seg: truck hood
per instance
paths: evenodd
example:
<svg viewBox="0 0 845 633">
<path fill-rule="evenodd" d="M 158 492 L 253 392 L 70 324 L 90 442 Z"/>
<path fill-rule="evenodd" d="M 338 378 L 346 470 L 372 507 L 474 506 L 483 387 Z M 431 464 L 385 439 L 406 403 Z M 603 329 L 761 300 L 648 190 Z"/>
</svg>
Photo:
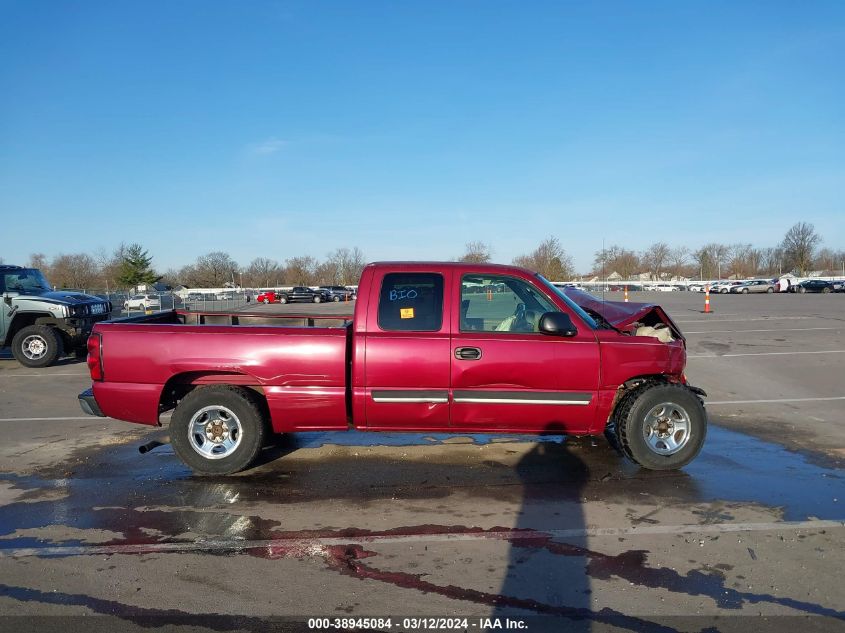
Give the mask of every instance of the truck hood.
<svg viewBox="0 0 845 633">
<path fill-rule="evenodd" d="M 59 290 L 59 291 L 28 292 L 20 294 L 15 298 L 22 299 L 28 299 L 48 302 L 71 306 L 76 305 L 94 303 L 107 303 L 105 299 L 79 292 Z"/>
<path fill-rule="evenodd" d="M 676 338 L 685 340 L 680 329 L 659 305 L 643 303 L 612 301 L 604 301 L 573 287 L 568 287 L 562 290 L 569 298 L 582 308 L 588 308 L 599 314 L 615 327 L 621 330 L 627 330 L 635 323 L 653 326 L 657 323 L 663 323 L 670 327 Z"/>
</svg>

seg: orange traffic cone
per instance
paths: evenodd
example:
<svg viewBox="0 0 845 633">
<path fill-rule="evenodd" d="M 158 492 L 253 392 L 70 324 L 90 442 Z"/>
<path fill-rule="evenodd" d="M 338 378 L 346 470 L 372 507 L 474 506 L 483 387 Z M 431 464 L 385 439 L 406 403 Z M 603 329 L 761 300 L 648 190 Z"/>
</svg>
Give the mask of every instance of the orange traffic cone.
<svg viewBox="0 0 845 633">
<path fill-rule="evenodd" d="M 624 287 L 624 302 L 628 302 L 629 300 L 628 293 L 628 289 L 627 285 L 625 286 Z"/>
<path fill-rule="evenodd" d="M 708 284 L 705 288 L 705 300 L 704 313 L 710 313 L 710 297 L 709 286 Z"/>
</svg>

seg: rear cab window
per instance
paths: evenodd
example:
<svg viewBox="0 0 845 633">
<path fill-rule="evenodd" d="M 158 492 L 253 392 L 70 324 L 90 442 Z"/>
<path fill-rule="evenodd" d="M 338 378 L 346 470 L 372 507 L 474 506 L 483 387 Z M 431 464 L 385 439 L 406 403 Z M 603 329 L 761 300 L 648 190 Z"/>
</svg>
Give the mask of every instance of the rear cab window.
<svg viewBox="0 0 845 633">
<path fill-rule="evenodd" d="M 431 332 L 440 330 L 443 322 L 443 306 L 444 280 L 442 275 L 435 273 L 387 273 L 383 279 L 379 298 L 378 321 L 379 328 L 386 331 L 410 331 Z"/>
</svg>

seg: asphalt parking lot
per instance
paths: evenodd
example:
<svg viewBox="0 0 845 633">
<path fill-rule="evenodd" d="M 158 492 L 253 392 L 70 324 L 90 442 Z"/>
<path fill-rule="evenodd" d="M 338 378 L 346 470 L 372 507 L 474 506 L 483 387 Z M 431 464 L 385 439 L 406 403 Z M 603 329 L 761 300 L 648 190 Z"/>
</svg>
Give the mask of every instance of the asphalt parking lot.
<svg viewBox="0 0 845 633">
<path fill-rule="evenodd" d="M 686 333 L 689 382 L 706 389 L 710 429 L 702 454 L 681 472 L 643 472 L 610 449 L 604 439 L 333 433 L 313 433 L 287 438 L 266 452 L 261 466 L 227 478 L 194 478 L 166 446 L 140 456 L 137 445 L 166 431 L 81 414 L 75 395 L 89 386 L 85 363 L 70 359 L 42 371 L 23 368 L 7 356 L 0 359 L 0 422 L 7 438 L 0 448 L 0 613 L 20 631 L 31 625 L 93 630 L 203 627 L 212 630 L 309 629 L 308 618 L 392 617 L 392 631 L 435 629 L 402 625 L 405 617 L 458 617 L 457 630 L 485 630 L 485 617 L 528 630 L 808 630 L 845 630 L 845 588 L 840 579 L 845 557 L 845 295 L 783 295 L 713 296 L 711 314 L 704 315 L 701 293 L 635 293 L 631 300 L 660 302 Z M 349 314 L 353 304 L 251 306 L 250 311 Z"/>
</svg>

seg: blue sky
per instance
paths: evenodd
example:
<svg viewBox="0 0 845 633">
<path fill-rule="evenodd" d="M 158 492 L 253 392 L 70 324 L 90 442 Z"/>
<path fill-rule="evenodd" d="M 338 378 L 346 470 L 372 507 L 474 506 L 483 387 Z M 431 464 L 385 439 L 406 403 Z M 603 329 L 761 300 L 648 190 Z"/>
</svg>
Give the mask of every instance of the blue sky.
<svg viewBox="0 0 845 633">
<path fill-rule="evenodd" d="M 17 1 L 0 0 L 0 254 L 8 263 L 25 261 L 30 253 L 89 252 L 136 240 L 148 247 L 159 269 L 186 264 L 210 250 L 227 250 L 242 266 L 258 255 L 281 260 L 306 253 L 321 257 L 338 246 L 359 246 L 369 259 L 439 259 L 460 256 L 467 240 L 487 241 L 501 263 L 533 249 L 545 236 L 556 235 L 581 270 L 588 270 L 603 240 L 639 250 L 658 240 L 694 246 L 713 241 L 775 245 L 795 221 L 812 221 L 830 248 L 845 248 L 845 2 L 427 2 Z"/>
</svg>

